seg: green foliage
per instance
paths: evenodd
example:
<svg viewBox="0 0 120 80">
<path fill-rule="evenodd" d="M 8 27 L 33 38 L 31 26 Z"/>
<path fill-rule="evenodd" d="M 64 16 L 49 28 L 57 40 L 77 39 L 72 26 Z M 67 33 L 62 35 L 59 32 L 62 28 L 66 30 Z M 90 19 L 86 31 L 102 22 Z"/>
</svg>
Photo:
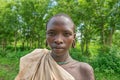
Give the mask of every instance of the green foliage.
<svg viewBox="0 0 120 80">
<path fill-rule="evenodd" d="M 95 80 L 119 80 L 120 79 L 120 75 L 116 73 L 113 74 L 109 73 L 109 74 L 102 72 L 104 73 L 100 72 L 95 72 Z"/>
<path fill-rule="evenodd" d="M 85 54 L 86 56 L 91 55 L 90 51 L 90 43 L 94 40 L 102 43 L 102 45 L 110 45 L 114 44 L 118 45 L 119 42 L 115 43 L 112 43 L 119 37 L 115 37 L 115 39 L 113 39 L 114 32 L 118 31 L 120 30 L 119 25 L 120 27 L 120 14 L 119 16 L 120 11 L 120 7 L 119 5 L 120 1 L 118 0 L 71 0 L 26 0 L 28 1 L 22 0 L 9 0 L 11 1 L 5 0 L 1 0 L 0 3 L 1 3 L 0 10 L 0 44 L 3 50 L 10 44 L 15 47 L 14 48 L 15 52 L 16 51 L 16 47 L 18 47 L 18 42 L 20 42 L 23 49 L 27 47 L 26 46 L 30 48 L 30 49 L 40 47 L 38 48 L 44 47 L 45 39 L 45 32 L 46 24 L 50 17 L 51 17 L 56 14 L 60 13 L 64 13 L 69 15 L 75 23 L 77 31 L 81 31 L 80 32 L 81 35 L 77 37 L 80 39 L 81 45 L 81 52 Z M 15 43 L 13 44 L 10 43 Z"/>
<path fill-rule="evenodd" d="M 80 49 L 76 49 L 74 48 L 70 50 L 70 54 L 74 59 L 79 60 L 80 60 L 80 59 L 82 55 Z"/>
<path fill-rule="evenodd" d="M 117 30 L 114 35 L 113 38 L 113 44 L 118 46 L 119 49 L 120 47 L 120 43 L 119 45 L 120 41 L 120 31 L 118 30 Z"/>
<path fill-rule="evenodd" d="M 81 35 L 77 37 L 77 39 L 79 38 L 80 45 L 78 45 L 78 43 L 76 48 L 70 50 L 70 53 L 73 58 L 79 61 L 87 62 L 92 65 L 96 73 L 95 76 L 97 77 L 96 80 L 119 80 L 119 76 L 115 76 L 120 73 L 120 50 L 119 52 L 120 46 L 120 14 L 119 16 L 120 10 L 120 0 L 0 0 L 1 5 L 0 6 L 0 80 L 13 80 L 18 71 L 18 66 L 19 58 L 29 52 L 28 50 L 30 50 L 36 48 L 41 48 L 45 47 L 45 38 L 46 24 L 49 19 L 49 18 L 58 13 L 64 13 L 69 15 L 75 23 L 77 31 L 79 31 Z M 117 46 L 111 47 L 113 45 L 118 45 Z M 99 75 L 99 72 L 103 72 L 101 73 Z M 110 47 L 105 47 L 108 46 Z M 108 75 L 106 74 L 109 73 Z"/>
<path fill-rule="evenodd" d="M 20 57 L 24 56 L 24 55 L 29 53 L 30 52 L 31 52 L 31 50 L 29 51 L 25 51 L 23 52 L 19 51 L 16 53 L 17 52 L 7 51 L 6 50 L 7 54 L 5 56 L 1 56 L 0 54 L 0 80 L 14 80 L 14 79 L 17 74 L 19 70 L 19 61 Z"/>
<path fill-rule="evenodd" d="M 80 61 L 81 62 L 85 62 L 89 63 L 90 59 L 88 56 L 83 55 L 80 49 L 81 48 L 74 48 L 70 50 L 70 54 L 72 57 L 73 58 L 76 60 Z"/>
<path fill-rule="evenodd" d="M 116 73 L 120 73 L 120 52 L 118 48 L 114 46 L 115 47 L 110 48 L 109 47 L 107 51 L 106 49 L 106 53 L 104 50 L 104 52 L 100 49 L 99 48 L 99 53 L 98 54 L 91 62 L 92 66 L 94 67 L 95 71 L 99 72 L 112 73 L 112 74 Z"/>
</svg>

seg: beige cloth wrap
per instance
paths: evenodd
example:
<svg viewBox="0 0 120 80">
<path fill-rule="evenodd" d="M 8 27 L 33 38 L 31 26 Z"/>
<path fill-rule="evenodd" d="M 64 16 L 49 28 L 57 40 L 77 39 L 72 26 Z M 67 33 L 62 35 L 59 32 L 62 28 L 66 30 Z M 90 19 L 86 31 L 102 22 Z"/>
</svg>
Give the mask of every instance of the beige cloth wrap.
<svg viewBox="0 0 120 80">
<path fill-rule="evenodd" d="M 75 80 L 72 76 L 71 74 L 70 74 L 57 64 L 54 60 L 50 55 L 50 51 L 46 49 L 35 49 L 34 51 L 29 54 L 28 54 L 20 59 L 20 69 L 18 74 L 16 78 L 14 79 L 17 80 Z"/>
</svg>

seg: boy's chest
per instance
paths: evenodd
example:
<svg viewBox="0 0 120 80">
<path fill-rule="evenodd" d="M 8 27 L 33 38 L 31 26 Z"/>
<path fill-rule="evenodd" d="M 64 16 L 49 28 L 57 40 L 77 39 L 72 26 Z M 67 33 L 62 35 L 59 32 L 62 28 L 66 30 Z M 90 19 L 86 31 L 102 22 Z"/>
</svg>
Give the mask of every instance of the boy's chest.
<svg viewBox="0 0 120 80">
<path fill-rule="evenodd" d="M 79 66 L 75 65 L 67 65 L 69 66 L 65 65 L 66 66 L 60 66 L 67 71 L 69 73 L 76 79 L 74 80 L 82 80 L 81 77 Z"/>
</svg>

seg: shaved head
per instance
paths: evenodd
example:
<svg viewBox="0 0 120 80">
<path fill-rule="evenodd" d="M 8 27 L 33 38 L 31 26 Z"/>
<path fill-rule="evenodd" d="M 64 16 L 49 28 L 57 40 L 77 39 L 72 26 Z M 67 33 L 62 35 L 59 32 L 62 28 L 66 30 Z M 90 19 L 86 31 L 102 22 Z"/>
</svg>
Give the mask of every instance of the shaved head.
<svg viewBox="0 0 120 80">
<path fill-rule="evenodd" d="M 54 26 L 52 25 L 62 26 L 66 26 L 73 27 L 74 33 L 75 31 L 75 27 L 74 23 L 70 17 L 68 15 L 64 14 L 58 14 L 49 19 L 48 24 L 47 22 L 46 28 L 46 30 L 48 26 Z"/>
</svg>

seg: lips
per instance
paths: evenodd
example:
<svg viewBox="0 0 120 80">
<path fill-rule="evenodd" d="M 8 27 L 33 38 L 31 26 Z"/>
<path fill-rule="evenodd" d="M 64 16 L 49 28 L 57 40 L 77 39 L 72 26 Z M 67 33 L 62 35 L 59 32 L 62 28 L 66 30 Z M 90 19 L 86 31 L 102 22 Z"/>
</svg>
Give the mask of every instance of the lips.
<svg viewBox="0 0 120 80">
<path fill-rule="evenodd" d="M 52 48 L 54 52 L 55 51 L 56 52 L 60 52 L 64 50 L 64 48 L 60 46 L 57 46 Z"/>
<path fill-rule="evenodd" d="M 53 47 L 53 49 L 64 49 L 64 48 L 60 46 L 55 46 L 57 47 Z"/>
</svg>

